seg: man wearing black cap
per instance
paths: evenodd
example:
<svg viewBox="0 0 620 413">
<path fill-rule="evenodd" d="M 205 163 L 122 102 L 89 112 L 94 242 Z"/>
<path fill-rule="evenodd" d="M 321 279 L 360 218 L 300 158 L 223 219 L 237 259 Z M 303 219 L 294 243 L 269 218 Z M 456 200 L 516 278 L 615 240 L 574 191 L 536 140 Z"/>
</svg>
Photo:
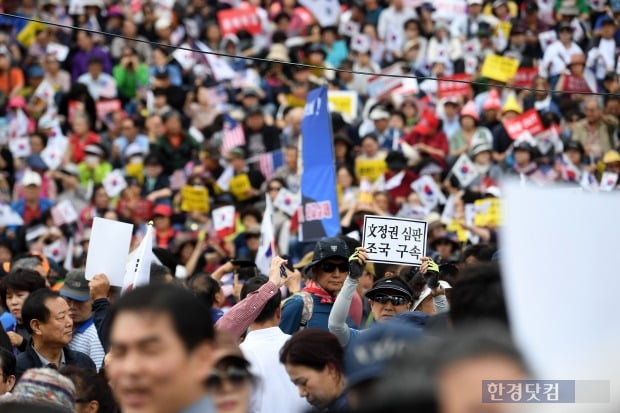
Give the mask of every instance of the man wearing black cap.
<svg viewBox="0 0 620 413">
<path fill-rule="evenodd" d="M 318 328 L 328 330 L 328 319 L 336 296 L 341 289 L 344 281 L 349 272 L 349 251 L 345 241 L 335 238 L 325 238 L 317 242 L 314 248 L 314 256 L 312 261 L 305 267 L 304 271 L 310 278 L 302 292 L 285 301 L 282 308 L 280 327 L 286 334 L 292 334 L 303 328 Z"/>
<path fill-rule="evenodd" d="M 373 318 L 378 322 L 384 322 L 403 312 L 411 310 L 414 299 L 412 291 L 408 284 L 399 277 L 386 277 L 375 282 L 372 288 L 366 292 L 365 296 L 369 299 Z M 353 296 L 357 289 L 359 277 L 361 277 L 365 263 L 368 258 L 364 248 L 358 248 L 354 254 L 350 257 L 351 269 L 337 298 L 329 318 L 328 324 L 330 332 L 337 336 L 341 344 L 345 346 L 355 337 L 359 335 L 362 331 L 347 327 L 345 323 L 346 316 Z"/>
</svg>

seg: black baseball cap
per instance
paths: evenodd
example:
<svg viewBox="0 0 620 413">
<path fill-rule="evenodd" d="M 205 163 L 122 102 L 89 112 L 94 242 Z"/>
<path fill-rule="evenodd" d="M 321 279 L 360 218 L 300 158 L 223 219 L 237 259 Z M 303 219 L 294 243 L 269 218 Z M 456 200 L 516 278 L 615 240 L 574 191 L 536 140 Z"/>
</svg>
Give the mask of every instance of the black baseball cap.
<svg viewBox="0 0 620 413">
<path fill-rule="evenodd" d="M 339 238 L 333 237 L 321 239 L 315 244 L 313 256 L 313 260 L 304 268 L 304 272 L 306 272 L 319 263 L 330 258 L 339 258 L 344 260 L 348 260 L 350 254 L 347 245 L 345 241 Z"/>
<path fill-rule="evenodd" d="M 62 297 L 66 297 L 75 301 L 84 302 L 90 299 L 89 281 L 85 278 L 85 274 L 84 270 L 71 270 L 66 276 L 62 287 L 59 292 Z"/>
<path fill-rule="evenodd" d="M 409 286 L 402 280 L 398 278 L 387 278 L 379 280 L 375 283 L 371 289 L 366 292 L 365 296 L 371 300 L 380 293 L 393 294 L 400 296 L 406 297 L 409 301 L 413 302 L 413 295 L 411 290 Z"/>
</svg>

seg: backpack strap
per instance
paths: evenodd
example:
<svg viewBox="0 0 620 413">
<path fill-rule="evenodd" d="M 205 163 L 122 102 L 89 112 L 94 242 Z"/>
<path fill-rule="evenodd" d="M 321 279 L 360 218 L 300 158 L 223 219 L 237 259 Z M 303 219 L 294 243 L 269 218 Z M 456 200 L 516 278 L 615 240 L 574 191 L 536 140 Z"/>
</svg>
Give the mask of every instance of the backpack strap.
<svg viewBox="0 0 620 413">
<path fill-rule="evenodd" d="M 302 315 L 300 321 L 300 330 L 306 328 L 308 322 L 311 318 L 313 314 L 313 308 L 314 304 L 312 294 L 303 291 L 299 293 L 303 300 L 303 304 Z"/>
</svg>

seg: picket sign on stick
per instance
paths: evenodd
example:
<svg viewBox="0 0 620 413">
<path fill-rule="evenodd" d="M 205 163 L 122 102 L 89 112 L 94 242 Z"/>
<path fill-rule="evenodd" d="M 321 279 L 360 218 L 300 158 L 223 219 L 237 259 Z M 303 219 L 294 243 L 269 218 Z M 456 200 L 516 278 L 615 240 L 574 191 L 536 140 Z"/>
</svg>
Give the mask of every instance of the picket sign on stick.
<svg viewBox="0 0 620 413">
<path fill-rule="evenodd" d="M 428 225 L 426 221 L 411 219 L 367 215 L 364 219 L 364 227 L 362 244 L 369 256 L 369 261 L 380 263 L 392 263 L 410 265 L 420 265 L 422 262 L 421 258 L 426 255 L 427 233 Z"/>
</svg>

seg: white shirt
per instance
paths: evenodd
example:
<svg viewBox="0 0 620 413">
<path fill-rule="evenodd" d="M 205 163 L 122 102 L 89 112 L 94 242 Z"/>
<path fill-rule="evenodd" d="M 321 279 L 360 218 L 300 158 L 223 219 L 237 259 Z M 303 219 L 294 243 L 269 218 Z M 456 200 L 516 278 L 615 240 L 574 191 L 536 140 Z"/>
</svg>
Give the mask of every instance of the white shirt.
<svg viewBox="0 0 620 413">
<path fill-rule="evenodd" d="M 95 101 L 101 98 L 115 98 L 117 95 L 117 87 L 115 79 L 110 75 L 104 72 L 100 73 L 96 80 L 88 72 L 78 77 L 78 82 L 87 86 L 89 93 Z"/>
<path fill-rule="evenodd" d="M 94 363 L 98 371 L 101 367 L 105 356 L 105 353 L 101 343 L 94 323 L 92 323 L 82 332 L 74 331 L 73 338 L 69 344 L 69 348 L 74 351 L 77 351 L 89 356 Z"/>
<path fill-rule="evenodd" d="M 570 61 L 572 55 L 583 55 L 582 49 L 573 41 L 567 50 L 559 40 L 557 40 L 547 48 L 544 54 L 542 62 L 539 68 L 539 74 L 544 77 L 561 75 Z"/>
<path fill-rule="evenodd" d="M 408 20 L 417 18 L 417 14 L 413 8 L 408 8 L 404 7 L 402 10 L 398 11 L 393 7 L 391 6 L 381 12 L 378 20 L 377 33 L 379 38 L 385 40 L 388 34 L 390 28 L 402 31 L 404 31 L 404 23 Z"/>
<path fill-rule="evenodd" d="M 300 397 L 296 387 L 291 381 L 284 367 L 279 361 L 279 354 L 281 349 L 290 336 L 282 332 L 278 326 L 274 327 L 250 331 L 247 335 L 245 340 L 240 346 L 245 357 L 250 363 L 250 370 L 258 379 L 258 384 L 253 391 L 250 409 L 250 413 L 271 413 L 275 412 L 300 413 L 307 411 L 312 407 L 304 399 Z"/>
</svg>

